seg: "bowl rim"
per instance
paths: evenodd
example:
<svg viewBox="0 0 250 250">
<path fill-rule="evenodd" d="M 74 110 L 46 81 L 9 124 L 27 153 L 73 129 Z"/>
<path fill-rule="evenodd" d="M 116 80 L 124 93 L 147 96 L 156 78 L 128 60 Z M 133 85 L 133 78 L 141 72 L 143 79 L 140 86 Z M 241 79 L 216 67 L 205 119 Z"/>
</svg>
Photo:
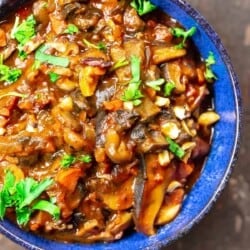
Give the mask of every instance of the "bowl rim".
<svg viewBox="0 0 250 250">
<path fill-rule="evenodd" d="M 215 44 L 218 51 L 221 57 L 230 77 L 232 87 L 235 100 L 236 126 L 234 141 L 234 146 L 231 155 L 229 164 L 228 164 L 224 175 L 209 201 L 203 208 L 200 213 L 193 217 L 189 224 L 183 228 L 179 230 L 177 234 L 172 237 L 162 240 L 156 244 L 153 242 L 145 244 L 143 249 L 159 249 L 164 246 L 166 246 L 178 239 L 188 232 L 194 225 L 199 223 L 202 218 L 208 213 L 212 206 L 217 200 L 222 191 L 225 187 L 228 181 L 236 162 L 239 151 L 240 143 L 240 132 L 242 124 L 242 103 L 240 87 L 238 79 L 229 56 L 222 42 L 217 33 L 199 11 L 184 0 L 170 0 L 170 2 L 182 9 L 185 13 L 196 21 L 199 27 L 201 27 L 207 35 L 213 44 Z M 41 248 L 21 238 L 10 231 L 12 229 L 8 229 L 9 223 L 4 223 L 0 222 L 0 233 L 6 236 L 13 241 L 25 248 L 35 250 L 40 250 L 46 248 Z M 94 247 L 87 248 L 90 245 L 82 245 L 82 249 L 93 249 Z M 159 5 L 160 0 L 152 0 L 153 4 Z M 31 236 L 43 241 L 43 239 L 38 236 L 30 234 Z M 67 249 L 71 249 L 71 246 L 77 245 L 73 243 L 69 243 Z M 107 246 L 103 249 L 114 249 Z M 51 241 L 45 239 L 44 244 Z M 27 234 L 23 230 L 22 233 Z M 180 23 L 184 26 L 186 24 Z M 168 2 L 169 0 L 163 0 Z"/>
</svg>

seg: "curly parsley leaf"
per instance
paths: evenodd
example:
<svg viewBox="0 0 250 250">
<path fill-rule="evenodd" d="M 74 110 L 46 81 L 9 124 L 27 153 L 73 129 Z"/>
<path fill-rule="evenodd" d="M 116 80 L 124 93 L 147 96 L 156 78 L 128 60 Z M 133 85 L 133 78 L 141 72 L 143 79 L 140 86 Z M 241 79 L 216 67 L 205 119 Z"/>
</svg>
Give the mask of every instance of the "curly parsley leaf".
<svg viewBox="0 0 250 250">
<path fill-rule="evenodd" d="M 0 81 L 3 81 L 11 84 L 12 83 L 17 81 L 21 75 L 22 73 L 21 69 L 11 68 L 10 67 L 6 65 L 0 64 Z"/>
<path fill-rule="evenodd" d="M 60 78 L 60 75 L 56 74 L 58 73 L 53 72 L 49 72 L 48 74 L 51 82 L 54 83 Z"/>
<path fill-rule="evenodd" d="M 171 95 L 176 86 L 175 87 L 175 83 L 171 82 L 167 82 L 165 86 L 164 87 L 164 95 L 168 97 Z"/>
<path fill-rule="evenodd" d="M 41 209 L 41 205 L 34 208 L 30 206 L 48 187 L 52 185 L 53 180 L 48 178 L 40 182 L 37 181 L 32 178 L 26 178 L 17 182 L 14 175 L 11 171 L 7 171 L 4 180 L 4 184 L 0 193 L 0 219 L 3 219 L 6 211 L 6 208 L 10 207 L 14 207 L 16 212 L 17 222 L 20 225 L 25 225 L 29 220 L 32 213 L 35 209 Z M 51 212 L 54 217 L 54 212 L 51 208 L 47 208 L 47 212 Z"/>
<path fill-rule="evenodd" d="M 129 84 L 122 97 L 122 101 L 132 101 L 135 106 L 137 106 L 141 104 L 141 102 L 140 98 L 144 97 L 140 90 L 140 86 L 141 82 L 140 77 L 140 67 L 141 63 L 140 58 L 136 57 L 137 56 L 132 56 L 131 59 L 131 70 L 132 78 L 129 83 Z"/>
<path fill-rule="evenodd" d="M 69 155 L 65 154 L 62 159 L 60 163 L 63 168 L 69 168 L 72 164 L 76 162 L 76 157 L 72 155 Z"/>
<path fill-rule="evenodd" d="M 79 30 L 77 26 L 73 24 L 69 24 L 66 29 L 65 32 L 65 33 L 73 35 L 74 34 L 79 32 Z"/>
<path fill-rule="evenodd" d="M 85 155 L 83 155 L 77 158 L 80 162 L 87 163 L 88 163 L 92 162 L 92 158 L 91 155 L 87 154 Z"/>
<path fill-rule="evenodd" d="M 214 73 L 211 68 L 211 66 L 215 64 L 216 62 L 214 55 L 210 50 L 208 58 L 205 60 L 206 66 L 205 77 L 207 81 L 212 81 L 217 79 L 216 75 Z"/>
<path fill-rule="evenodd" d="M 137 11 L 140 16 L 144 15 L 151 12 L 156 9 L 158 8 L 148 0 L 133 0 L 130 5 Z"/>
<path fill-rule="evenodd" d="M 178 45 L 177 44 L 177 48 L 181 48 L 180 49 L 185 47 L 185 44 L 188 38 L 193 36 L 196 33 L 197 29 L 196 27 L 193 27 L 188 30 L 185 31 L 184 29 L 176 27 L 177 28 L 172 28 L 172 32 L 173 36 L 177 37 L 178 38 L 182 37 L 183 38 L 182 42 Z"/>
<path fill-rule="evenodd" d="M 36 32 L 35 28 L 36 24 L 36 19 L 35 21 L 34 15 L 31 15 L 19 25 L 19 21 L 20 22 L 18 15 L 16 18 L 14 26 L 11 33 L 11 38 L 16 39 L 21 46 L 22 44 L 22 46 L 28 42 L 31 38 L 35 36 Z"/>
</svg>

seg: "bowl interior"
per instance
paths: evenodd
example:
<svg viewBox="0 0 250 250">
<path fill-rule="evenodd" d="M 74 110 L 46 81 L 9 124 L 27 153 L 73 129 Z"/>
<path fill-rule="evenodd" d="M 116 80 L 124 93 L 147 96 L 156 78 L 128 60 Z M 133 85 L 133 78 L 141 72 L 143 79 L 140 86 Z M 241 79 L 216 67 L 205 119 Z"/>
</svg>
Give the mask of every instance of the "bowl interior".
<svg viewBox="0 0 250 250">
<path fill-rule="evenodd" d="M 228 56 L 219 38 L 203 17 L 188 4 L 181 0 L 151 0 L 168 14 L 179 21 L 186 29 L 194 26 L 198 27 L 193 39 L 202 57 L 206 58 L 211 50 L 214 54 L 216 59 L 216 64 L 212 69 L 219 78 L 214 85 L 214 100 L 215 108 L 221 117 L 221 120 L 215 126 L 210 154 L 207 160 L 200 177 L 185 200 L 181 212 L 173 222 L 161 228 L 155 236 L 147 237 L 138 233 L 131 234 L 119 241 L 107 244 L 93 244 L 89 245 L 73 244 L 66 244 L 50 241 L 28 233 L 24 232 L 8 221 L 6 220 L 0 223 L 0 231 L 22 246 L 29 249 L 43 249 L 50 250 L 55 249 L 68 250 L 72 249 L 76 250 L 81 249 L 106 249 L 119 250 L 132 248 L 135 249 L 157 249 L 177 238 L 187 231 L 204 216 L 220 192 L 223 188 L 230 173 L 232 164 L 237 150 L 239 133 L 240 113 L 240 95 L 237 80 Z"/>
</svg>

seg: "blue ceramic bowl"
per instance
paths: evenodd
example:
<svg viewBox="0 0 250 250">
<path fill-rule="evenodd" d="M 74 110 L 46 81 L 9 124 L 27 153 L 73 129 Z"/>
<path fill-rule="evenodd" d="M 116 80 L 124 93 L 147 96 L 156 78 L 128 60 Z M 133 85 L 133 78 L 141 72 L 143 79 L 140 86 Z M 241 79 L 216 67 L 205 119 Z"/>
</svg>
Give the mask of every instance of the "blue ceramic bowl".
<svg viewBox="0 0 250 250">
<path fill-rule="evenodd" d="M 211 151 L 200 177 L 185 200 L 181 212 L 173 222 L 161 228 L 155 236 L 147 237 L 138 233 L 134 233 L 119 241 L 107 244 L 102 243 L 89 245 L 77 244 L 67 244 L 50 241 L 21 230 L 13 224 L 6 220 L 0 223 L 0 231 L 12 240 L 25 248 L 37 250 L 40 249 L 53 250 L 57 249 L 64 250 L 85 250 L 90 249 L 101 250 L 148 249 L 157 249 L 168 244 L 185 233 L 195 224 L 201 220 L 215 201 L 225 185 L 230 174 L 236 155 L 239 139 L 240 115 L 240 93 L 239 86 L 228 55 L 217 34 L 202 16 L 188 4 L 182 0 L 151 0 L 158 6 L 172 17 L 176 19 L 186 28 L 196 26 L 198 31 L 193 38 L 193 39 L 203 58 L 207 57 L 210 50 L 214 53 L 216 60 L 216 65 L 212 68 L 218 77 L 214 87 L 215 108 L 221 117 L 220 121 L 216 125 L 214 131 Z"/>
</svg>

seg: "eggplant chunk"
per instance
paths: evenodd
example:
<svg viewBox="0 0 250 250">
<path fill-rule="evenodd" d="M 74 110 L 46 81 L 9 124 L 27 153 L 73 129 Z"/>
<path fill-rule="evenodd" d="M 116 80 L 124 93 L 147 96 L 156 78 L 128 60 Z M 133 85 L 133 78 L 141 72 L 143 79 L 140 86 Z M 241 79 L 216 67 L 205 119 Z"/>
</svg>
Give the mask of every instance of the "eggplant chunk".
<svg viewBox="0 0 250 250">
<path fill-rule="evenodd" d="M 136 181 L 135 190 L 135 205 L 134 218 L 137 231 L 141 232 L 147 235 L 151 235 L 155 234 L 154 226 L 156 217 L 162 205 L 163 199 L 164 201 L 165 191 L 167 187 L 173 178 L 175 171 L 175 167 L 171 165 L 167 167 L 163 167 L 159 164 L 158 160 L 158 156 L 154 154 L 148 154 L 145 158 L 145 165 L 144 169 L 146 169 L 146 181 Z M 142 178 L 143 174 L 139 174 L 138 178 Z M 143 192 L 137 192 L 137 188 L 139 190 L 143 190 Z M 137 196 L 142 194 L 142 198 Z M 139 186 L 143 184 L 143 187 Z"/>
<path fill-rule="evenodd" d="M 167 223 L 168 223 L 174 219 L 177 215 L 181 208 L 181 207 L 185 192 L 182 188 L 181 188 L 174 190 L 172 193 L 168 194 L 165 198 L 162 206 L 157 216 L 155 224 L 158 225 L 164 225 Z"/>
</svg>

